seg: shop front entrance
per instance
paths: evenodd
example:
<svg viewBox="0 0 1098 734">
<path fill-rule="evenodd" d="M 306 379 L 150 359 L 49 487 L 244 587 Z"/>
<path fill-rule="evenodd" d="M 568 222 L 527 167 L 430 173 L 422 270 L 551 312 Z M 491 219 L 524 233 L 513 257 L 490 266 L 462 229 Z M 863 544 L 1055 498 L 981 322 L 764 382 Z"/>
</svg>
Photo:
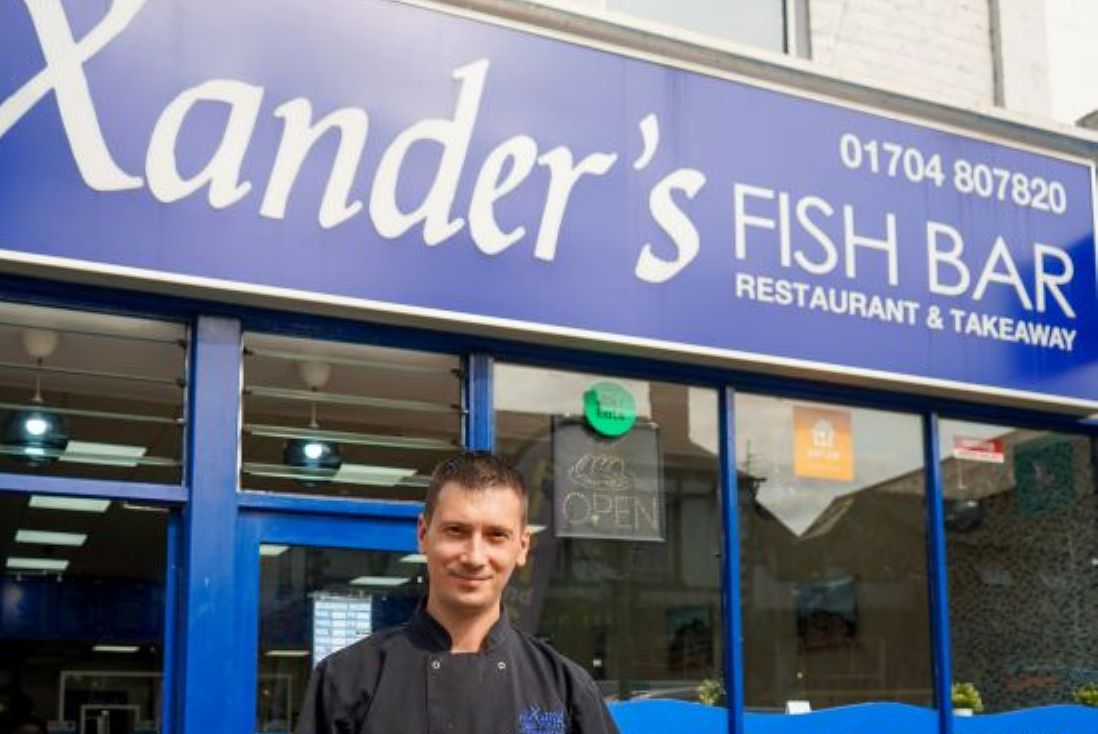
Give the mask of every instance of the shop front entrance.
<svg viewBox="0 0 1098 734">
<path fill-rule="evenodd" d="M 311 670 L 329 654 L 382 629 L 404 622 L 412 612 L 423 590 L 424 568 L 416 551 L 414 516 L 381 519 L 302 516 L 274 513 L 250 513 L 241 515 L 237 549 L 239 578 L 243 581 L 238 607 L 241 611 L 240 672 L 246 677 L 240 689 L 255 691 L 254 719 L 247 731 L 280 733 L 292 731 Z"/>
</svg>

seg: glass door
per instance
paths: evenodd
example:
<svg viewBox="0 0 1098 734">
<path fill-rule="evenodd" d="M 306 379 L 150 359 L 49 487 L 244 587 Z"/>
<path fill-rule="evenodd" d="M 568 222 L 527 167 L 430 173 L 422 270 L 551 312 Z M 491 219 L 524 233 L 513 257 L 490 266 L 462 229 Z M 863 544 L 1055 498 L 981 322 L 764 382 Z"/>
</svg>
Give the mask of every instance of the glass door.
<svg viewBox="0 0 1098 734">
<path fill-rule="evenodd" d="M 240 601 L 247 630 L 242 629 L 242 645 L 247 646 L 250 679 L 246 683 L 255 693 L 254 732 L 292 732 L 310 672 L 324 657 L 388 627 L 403 623 L 414 609 L 422 593 L 424 568 L 416 552 L 415 525 L 417 506 L 391 508 L 399 515 L 374 518 L 327 516 L 303 517 L 277 513 L 250 513 L 242 516 L 238 556 L 243 567 L 240 578 L 250 581 Z"/>
</svg>

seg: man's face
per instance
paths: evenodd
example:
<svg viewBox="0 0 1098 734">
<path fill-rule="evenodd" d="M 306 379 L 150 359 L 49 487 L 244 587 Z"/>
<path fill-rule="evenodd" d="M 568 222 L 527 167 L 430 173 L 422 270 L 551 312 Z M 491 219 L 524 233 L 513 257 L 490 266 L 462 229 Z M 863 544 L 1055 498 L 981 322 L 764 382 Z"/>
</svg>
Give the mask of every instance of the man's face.
<svg viewBox="0 0 1098 734">
<path fill-rule="evenodd" d="M 480 612 L 496 612 L 502 593 L 514 569 L 525 565 L 530 535 L 523 521 L 523 508 L 519 495 L 511 488 L 495 487 L 482 491 L 469 491 L 452 482 L 441 487 L 430 523 L 420 518 L 418 528 L 419 549 L 427 558 L 430 598 L 442 609 L 463 616 Z"/>
</svg>

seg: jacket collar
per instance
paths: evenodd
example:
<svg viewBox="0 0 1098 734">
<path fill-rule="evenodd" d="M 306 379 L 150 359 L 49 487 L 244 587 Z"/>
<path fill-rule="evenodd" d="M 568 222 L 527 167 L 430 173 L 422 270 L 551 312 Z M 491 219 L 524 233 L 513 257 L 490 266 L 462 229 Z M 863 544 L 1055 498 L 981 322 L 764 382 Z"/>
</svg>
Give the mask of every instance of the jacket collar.
<svg viewBox="0 0 1098 734">
<path fill-rule="evenodd" d="M 450 635 L 444 627 L 427 612 L 426 605 L 426 596 L 418 604 L 409 621 L 409 629 L 415 638 L 431 652 L 450 652 L 452 645 L 452 640 Z M 510 633 L 511 627 L 501 603 L 501 612 L 500 617 L 495 624 L 491 627 L 482 644 L 481 652 L 488 652 L 497 649 L 505 643 Z"/>
</svg>

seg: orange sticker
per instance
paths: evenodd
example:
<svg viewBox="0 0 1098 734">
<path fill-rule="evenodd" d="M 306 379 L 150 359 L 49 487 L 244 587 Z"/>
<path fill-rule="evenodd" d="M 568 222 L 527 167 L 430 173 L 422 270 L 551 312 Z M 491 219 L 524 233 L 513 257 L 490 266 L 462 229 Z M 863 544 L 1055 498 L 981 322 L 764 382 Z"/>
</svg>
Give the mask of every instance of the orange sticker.
<svg viewBox="0 0 1098 734">
<path fill-rule="evenodd" d="M 841 481 L 851 481 L 854 477 L 853 448 L 850 412 L 846 411 L 794 406 L 794 474 L 800 477 Z"/>
</svg>

